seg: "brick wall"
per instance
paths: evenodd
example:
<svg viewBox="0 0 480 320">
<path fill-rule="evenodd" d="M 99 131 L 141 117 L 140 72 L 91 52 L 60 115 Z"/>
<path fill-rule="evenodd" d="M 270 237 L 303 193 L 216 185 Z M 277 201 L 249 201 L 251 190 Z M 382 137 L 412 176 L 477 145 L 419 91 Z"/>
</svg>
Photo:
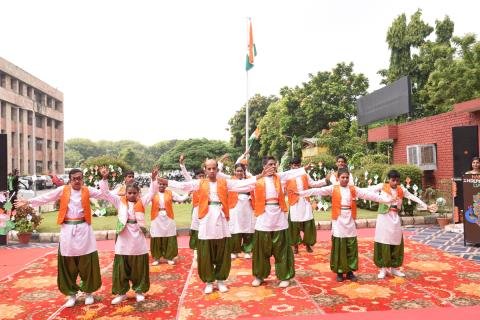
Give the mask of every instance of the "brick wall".
<svg viewBox="0 0 480 320">
<path fill-rule="evenodd" d="M 391 128 L 384 127 L 376 128 L 369 130 L 368 137 L 368 142 L 375 142 L 389 140 L 393 140 L 393 164 L 403 164 L 407 163 L 407 146 L 418 144 L 436 144 L 437 158 L 437 169 L 433 173 L 433 180 L 435 187 L 440 187 L 440 181 L 453 178 L 453 156 L 452 133 L 452 127 L 480 125 L 480 111 L 475 111 L 480 109 L 480 99 L 477 99 L 456 105 L 453 111 L 397 125 L 395 130 Z M 396 132 L 396 139 L 394 136 L 393 132 Z"/>
</svg>

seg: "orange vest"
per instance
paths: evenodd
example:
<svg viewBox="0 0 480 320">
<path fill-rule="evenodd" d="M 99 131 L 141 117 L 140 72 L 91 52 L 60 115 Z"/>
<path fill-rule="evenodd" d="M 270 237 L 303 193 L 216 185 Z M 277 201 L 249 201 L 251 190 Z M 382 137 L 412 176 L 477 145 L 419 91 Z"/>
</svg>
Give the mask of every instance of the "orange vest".
<svg viewBox="0 0 480 320">
<path fill-rule="evenodd" d="M 173 200 L 172 193 L 170 190 L 166 190 L 163 192 L 164 198 L 164 208 L 167 213 L 167 215 L 170 219 L 174 219 L 173 204 Z M 151 221 L 152 221 L 157 217 L 160 210 L 160 198 L 158 193 L 156 193 L 152 200 L 151 215 Z"/>
<path fill-rule="evenodd" d="M 298 189 L 295 177 L 294 179 L 287 180 L 286 186 L 288 201 L 290 206 L 296 204 L 299 200 L 299 196 L 294 192 L 298 192 Z M 307 190 L 309 186 L 308 184 L 308 180 L 307 175 L 302 175 L 304 176 L 301 176 L 303 186 L 303 190 Z M 304 198 L 309 202 L 310 202 L 309 196 Z"/>
<path fill-rule="evenodd" d="M 235 207 L 237 205 L 238 201 L 238 192 L 229 191 L 228 194 L 228 199 L 229 209 L 231 209 Z M 254 204 L 254 200 L 253 193 L 252 191 L 250 194 L 250 202 L 253 209 Z M 232 179 L 237 179 L 236 177 L 232 177 Z"/>
<path fill-rule="evenodd" d="M 341 189 L 340 185 L 335 185 L 334 187 L 333 185 L 332 200 L 332 220 L 337 220 L 338 216 L 340 215 L 341 207 Z M 355 220 L 357 215 L 356 196 L 356 190 L 354 186 L 348 186 L 350 190 L 351 196 L 351 205 L 350 203 L 351 210 L 351 214 L 354 220 Z"/>
<path fill-rule="evenodd" d="M 140 212 L 144 213 L 145 211 L 144 207 L 141 200 L 137 200 L 134 205 L 134 212 Z M 126 197 L 127 196 L 122 196 L 121 199 L 122 203 L 128 208 L 128 201 Z"/>
<path fill-rule="evenodd" d="M 197 190 L 192 193 L 192 203 L 193 207 L 197 207 L 199 204 L 199 191 Z"/>
<path fill-rule="evenodd" d="M 63 224 L 68 210 L 68 205 L 70 201 L 71 191 L 72 188 L 71 185 L 65 185 L 62 194 L 60 198 L 60 203 L 58 215 L 57 220 L 57 224 Z M 81 203 L 84 213 L 84 218 L 87 223 L 91 225 L 92 214 L 91 216 L 90 197 L 88 187 L 82 185 L 81 190 Z"/>
<path fill-rule="evenodd" d="M 392 196 L 391 189 L 391 187 L 389 183 L 384 183 L 383 186 L 382 190 L 391 196 Z M 397 186 L 397 188 L 395 189 L 397 192 L 397 196 L 399 199 L 403 199 L 404 195 L 403 190 L 401 187 L 402 186 Z"/>
<path fill-rule="evenodd" d="M 208 179 L 200 179 L 199 196 L 199 207 L 198 216 L 200 220 L 205 217 L 208 212 L 209 208 L 209 189 L 210 187 Z M 222 211 L 224 212 L 226 220 L 229 220 L 228 191 L 227 188 L 227 180 L 220 178 L 216 178 L 217 186 L 217 193 L 219 198 L 222 205 Z"/>
<path fill-rule="evenodd" d="M 255 203 L 254 208 L 255 216 L 259 216 L 265 212 L 266 198 L 265 182 L 264 178 L 260 178 L 262 179 L 257 180 L 255 187 Z M 283 212 L 288 212 L 287 206 L 285 202 L 285 197 L 281 185 L 280 180 L 276 175 L 273 176 L 275 188 L 277 192 L 279 205 Z"/>
</svg>

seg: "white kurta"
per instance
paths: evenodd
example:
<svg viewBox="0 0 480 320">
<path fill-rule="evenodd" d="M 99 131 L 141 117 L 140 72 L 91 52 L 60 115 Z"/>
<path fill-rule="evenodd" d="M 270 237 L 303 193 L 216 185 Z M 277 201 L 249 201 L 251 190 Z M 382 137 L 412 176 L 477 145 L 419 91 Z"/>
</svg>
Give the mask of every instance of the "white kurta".
<svg viewBox="0 0 480 320">
<path fill-rule="evenodd" d="M 231 236 L 229 229 L 228 221 L 226 219 L 222 210 L 222 206 L 217 204 L 210 204 L 208 212 L 203 218 L 199 220 L 198 238 L 202 240 L 227 238 Z M 239 180 L 227 179 L 227 187 L 228 191 L 243 192 L 248 192 L 252 189 L 256 182 L 256 177 L 243 180 Z M 199 190 L 200 180 L 193 180 L 184 182 L 180 182 L 172 180 L 169 180 L 169 186 L 173 187 L 186 192 Z M 209 182 L 209 202 L 220 202 L 217 191 L 217 182 Z"/>
<path fill-rule="evenodd" d="M 66 224 L 62 224 L 60 230 L 59 244 L 60 246 L 60 254 L 63 256 L 79 256 L 89 254 L 97 250 L 96 241 L 92 226 L 87 223 L 75 224 L 77 225 Z M 81 202 L 81 191 L 72 189 L 67 211 L 65 218 L 70 219 L 79 219 L 84 218 L 84 214 Z M 64 185 L 46 194 L 28 200 L 31 206 L 36 207 L 59 200 L 62 196 Z M 90 198 L 101 199 L 105 199 L 101 191 L 91 187 L 88 187 L 90 195 Z"/>
<path fill-rule="evenodd" d="M 352 237 L 357 237 L 356 225 L 351 213 L 351 209 L 341 209 L 340 214 L 336 220 L 332 220 L 332 236 L 341 238 Z M 391 203 L 391 197 L 382 195 L 364 188 L 355 187 L 356 189 L 356 194 L 357 198 L 362 199 L 385 203 Z M 332 195 L 334 186 L 333 185 L 321 188 L 313 188 L 306 191 L 298 192 L 302 196 L 309 196 L 313 195 L 328 196 Z M 349 186 L 345 187 L 340 187 L 341 197 L 341 206 L 350 207 L 351 205 L 351 194 Z"/>
<path fill-rule="evenodd" d="M 134 211 L 134 207 L 135 203 L 131 202 L 127 202 L 127 207 L 121 200 L 122 197 L 108 191 L 108 184 L 103 179 L 100 183 L 100 190 L 104 193 L 106 200 L 113 204 L 118 209 L 118 216 L 121 222 L 125 224 L 125 228 L 119 233 L 115 243 L 115 254 L 122 255 L 142 255 L 148 253 L 147 241 L 140 227 L 145 227 L 144 213 Z M 154 192 L 151 184 L 148 194 L 142 197 L 141 200 L 144 207 L 148 204 L 153 196 Z M 137 220 L 136 224 L 127 223 L 127 220 Z"/>
<path fill-rule="evenodd" d="M 313 219 L 313 211 L 311 203 L 307 199 L 306 197 L 299 197 L 298 202 L 290 206 L 290 220 L 293 222 L 303 222 L 308 221 Z M 307 175 L 309 187 L 320 187 L 325 185 L 327 183 L 323 180 L 325 179 L 316 181 L 312 179 L 309 175 Z M 297 191 L 303 191 L 303 185 L 302 176 L 295 178 L 297 186 Z"/>
<path fill-rule="evenodd" d="M 257 216 L 255 230 L 262 231 L 280 231 L 288 228 L 288 214 L 282 211 L 279 205 L 265 205 L 265 212 Z M 283 188 L 284 188 L 286 181 L 300 176 L 306 174 L 304 168 L 298 168 L 276 174 L 280 179 Z M 278 198 L 278 194 L 276 190 L 273 177 L 264 177 L 265 185 L 265 199 L 274 198 Z"/>
<path fill-rule="evenodd" d="M 401 219 L 398 214 L 398 211 L 391 210 L 384 214 L 378 214 L 376 223 L 375 236 L 374 241 L 379 243 L 393 245 L 400 245 L 402 238 L 402 232 Z M 422 209 L 426 209 L 427 205 L 420 199 L 409 192 L 404 188 L 398 185 L 397 188 L 402 188 L 404 193 L 404 197 L 420 204 Z M 387 197 L 389 195 L 382 191 L 383 186 L 383 182 L 377 185 L 369 188 L 371 190 L 375 192 L 380 192 Z M 390 204 L 392 205 L 397 205 L 397 209 L 400 210 L 402 206 L 402 199 L 398 199 Z M 392 188 L 391 191 L 394 200 L 397 196 L 397 190 Z"/>
<path fill-rule="evenodd" d="M 151 237 L 167 237 L 176 236 L 176 225 L 175 220 L 167 216 L 167 212 L 164 210 L 160 210 L 158 216 L 151 222 L 151 226 L 150 231 Z M 172 197 L 173 201 L 181 202 L 185 201 L 188 197 L 188 195 L 182 196 L 172 191 Z M 164 193 L 158 192 L 159 198 L 159 208 L 165 208 Z"/>
<path fill-rule="evenodd" d="M 255 221 L 256 221 L 249 195 L 245 194 L 238 194 L 238 201 L 235 207 L 229 210 L 230 218 L 229 223 L 229 227 L 230 233 L 234 234 L 245 233 L 254 233 L 255 227 Z"/>
</svg>

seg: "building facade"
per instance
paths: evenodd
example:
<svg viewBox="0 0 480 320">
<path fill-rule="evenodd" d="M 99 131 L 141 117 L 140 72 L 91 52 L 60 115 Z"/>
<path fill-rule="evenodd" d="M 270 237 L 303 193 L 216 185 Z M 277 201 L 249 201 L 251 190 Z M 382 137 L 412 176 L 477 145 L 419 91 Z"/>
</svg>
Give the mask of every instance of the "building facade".
<svg viewBox="0 0 480 320">
<path fill-rule="evenodd" d="M 47 174 L 51 171 L 64 173 L 64 116 L 63 93 L 54 88 L 8 61 L 0 57 L 0 133 L 7 135 L 7 171 L 10 172 L 14 169 L 18 169 L 21 175 Z"/>
<path fill-rule="evenodd" d="M 480 98 L 456 104 L 452 111 L 396 125 L 389 125 L 368 130 L 368 142 L 393 141 L 393 164 L 404 164 L 409 163 L 419 165 L 424 171 L 424 185 L 430 185 L 441 189 L 443 181 L 448 181 L 466 171 L 470 170 L 471 158 L 479 155 L 480 128 Z M 471 135 L 455 138 L 454 129 L 473 129 Z M 465 147 L 469 142 L 474 144 L 469 148 Z M 422 146 L 417 148 L 419 152 L 415 155 L 416 146 Z M 455 171 L 460 172 L 455 175 Z"/>
</svg>

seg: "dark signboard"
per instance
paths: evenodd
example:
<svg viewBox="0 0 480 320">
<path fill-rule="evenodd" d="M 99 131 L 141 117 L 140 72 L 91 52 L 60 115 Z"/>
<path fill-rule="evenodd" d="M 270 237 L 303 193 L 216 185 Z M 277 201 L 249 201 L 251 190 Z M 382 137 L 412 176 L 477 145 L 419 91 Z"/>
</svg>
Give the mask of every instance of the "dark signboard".
<svg viewBox="0 0 480 320">
<path fill-rule="evenodd" d="M 464 244 L 469 243 L 480 244 L 480 175 L 474 174 L 469 175 L 465 175 L 462 177 L 463 183 L 464 213 Z"/>
<path fill-rule="evenodd" d="M 400 115 L 409 113 L 412 111 L 411 98 L 411 87 L 409 78 L 405 76 L 389 85 L 384 87 L 358 99 L 357 104 L 357 119 L 359 125 L 366 125 L 376 121 L 390 118 L 394 118 Z"/>
</svg>

